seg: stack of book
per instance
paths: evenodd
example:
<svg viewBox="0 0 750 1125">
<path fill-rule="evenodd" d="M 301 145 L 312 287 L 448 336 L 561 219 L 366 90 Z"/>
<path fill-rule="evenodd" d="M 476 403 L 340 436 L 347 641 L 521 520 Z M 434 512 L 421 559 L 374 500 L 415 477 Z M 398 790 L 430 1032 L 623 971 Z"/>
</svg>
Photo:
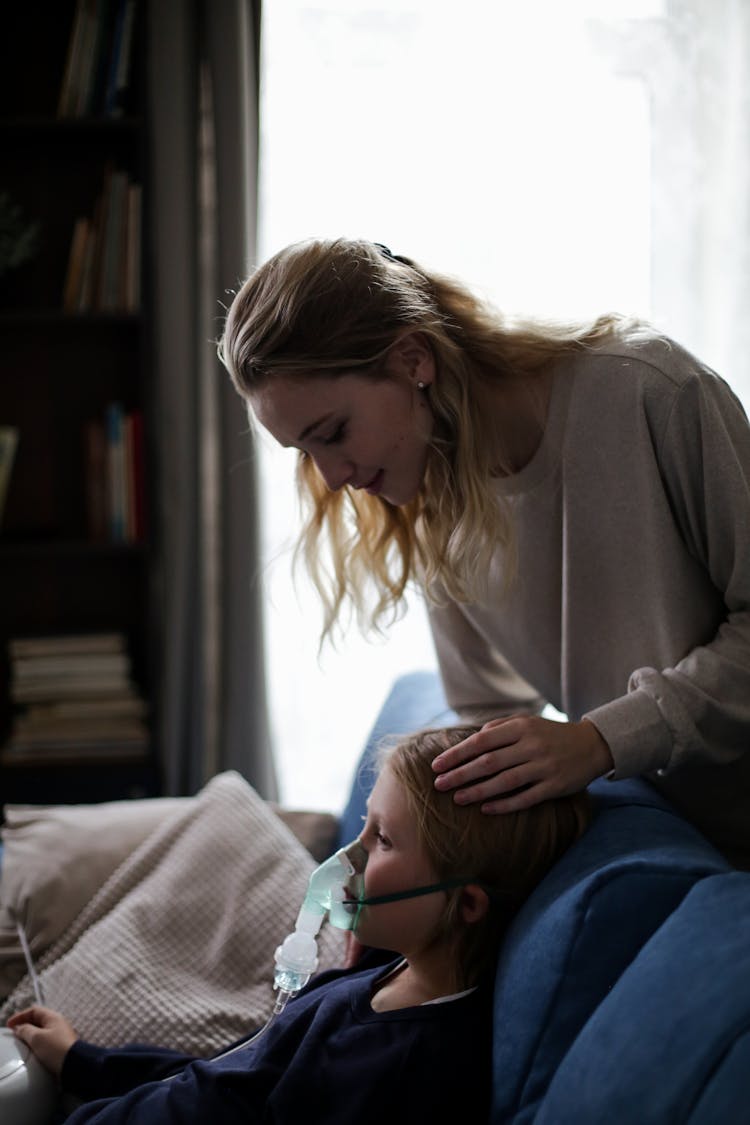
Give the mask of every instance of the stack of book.
<svg viewBox="0 0 750 1125">
<path fill-rule="evenodd" d="M 142 759 L 148 751 L 147 705 L 132 682 L 130 661 L 123 634 L 113 633 L 72 635 L 10 639 L 9 646 L 11 669 L 10 699 L 17 708 L 9 740 L 2 750 L 2 762 L 6 765 L 24 765 L 52 761 L 73 761 L 95 759 Z"/>
<path fill-rule="evenodd" d="M 105 168 L 102 190 L 96 202 L 93 215 L 77 217 L 73 228 L 63 289 L 62 301 L 65 312 L 79 313 L 96 312 L 133 313 L 138 311 L 141 301 L 141 263 L 142 189 L 140 183 L 131 181 L 127 174 L 110 164 Z"/>
<path fill-rule="evenodd" d="M 130 544 L 143 542 L 146 536 L 146 513 L 143 416 L 140 410 L 126 412 L 119 402 L 108 404 L 103 418 L 93 419 L 87 423 L 84 436 L 85 448 L 87 504 L 89 536 L 92 541 Z"/>
<path fill-rule="evenodd" d="M 119 117 L 126 109 L 131 79 L 132 50 L 136 9 L 136 0 L 77 0 L 58 102 L 58 117 L 63 118 L 82 118 L 90 116 Z"/>
</svg>

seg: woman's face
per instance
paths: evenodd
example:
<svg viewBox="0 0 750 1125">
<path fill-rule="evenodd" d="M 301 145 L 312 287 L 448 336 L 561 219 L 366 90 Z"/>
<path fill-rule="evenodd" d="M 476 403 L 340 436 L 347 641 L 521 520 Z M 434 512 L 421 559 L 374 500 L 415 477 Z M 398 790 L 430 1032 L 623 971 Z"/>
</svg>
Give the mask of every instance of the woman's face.
<svg viewBox="0 0 750 1125">
<path fill-rule="evenodd" d="M 430 349 L 419 333 L 412 333 L 395 344 L 386 361 L 386 375 L 382 378 L 350 373 L 335 377 L 308 375 L 275 375 L 250 396 L 250 404 L 259 422 L 283 447 L 296 447 L 313 459 L 328 488 L 334 491 L 346 485 L 378 495 L 394 505 L 404 505 L 415 498 L 422 482 L 434 422 L 425 391 L 416 388 L 419 380 L 427 387 L 434 381 L 434 363 Z"/>
</svg>

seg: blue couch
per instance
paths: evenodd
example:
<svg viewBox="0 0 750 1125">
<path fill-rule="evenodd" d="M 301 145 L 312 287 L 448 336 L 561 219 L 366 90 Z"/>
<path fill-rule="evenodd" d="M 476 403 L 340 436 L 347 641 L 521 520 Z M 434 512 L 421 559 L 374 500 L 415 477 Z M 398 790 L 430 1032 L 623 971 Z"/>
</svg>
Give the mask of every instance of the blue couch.
<svg viewBox="0 0 750 1125">
<path fill-rule="evenodd" d="M 493 1123 L 552 1125 L 732 1125 L 750 1122 L 750 874 L 737 871 L 643 779 L 617 782 L 597 781 L 591 787 L 595 811 L 591 828 L 550 873 L 517 915 L 499 956 L 495 986 Z M 398 679 L 382 709 L 361 758 L 339 830 L 342 844 L 356 836 L 374 775 L 373 758 L 381 737 L 454 722 L 434 673 L 415 673 Z"/>
</svg>

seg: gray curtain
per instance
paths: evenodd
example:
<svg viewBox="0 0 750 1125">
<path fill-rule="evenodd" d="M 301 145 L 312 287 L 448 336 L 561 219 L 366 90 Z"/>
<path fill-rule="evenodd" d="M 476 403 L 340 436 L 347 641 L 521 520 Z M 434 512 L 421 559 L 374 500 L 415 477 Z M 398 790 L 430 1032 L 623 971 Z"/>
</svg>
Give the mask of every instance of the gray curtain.
<svg viewBox="0 0 750 1125">
<path fill-rule="evenodd" d="M 258 574 L 257 499 L 252 439 L 244 410 L 216 356 L 215 344 L 228 294 L 246 274 L 255 248 L 259 5 L 248 0 L 154 0 L 148 7 L 151 120 L 150 179 L 153 301 L 154 385 L 156 428 L 158 555 L 155 636 L 162 638 L 155 650 L 160 752 L 165 793 L 192 794 L 219 770 L 237 769 L 266 798 L 276 798 L 277 787 L 269 743 Z"/>
</svg>

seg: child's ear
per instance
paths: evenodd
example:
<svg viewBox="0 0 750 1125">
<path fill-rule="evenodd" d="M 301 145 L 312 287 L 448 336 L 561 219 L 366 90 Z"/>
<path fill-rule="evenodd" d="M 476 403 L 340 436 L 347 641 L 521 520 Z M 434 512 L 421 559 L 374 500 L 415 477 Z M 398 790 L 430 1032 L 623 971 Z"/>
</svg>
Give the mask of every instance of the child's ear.
<svg viewBox="0 0 750 1125">
<path fill-rule="evenodd" d="M 486 891 L 477 884 L 468 884 L 461 889 L 460 909 L 462 920 L 467 924 L 473 924 L 480 921 L 486 915 L 489 905 L 489 898 Z"/>
</svg>

